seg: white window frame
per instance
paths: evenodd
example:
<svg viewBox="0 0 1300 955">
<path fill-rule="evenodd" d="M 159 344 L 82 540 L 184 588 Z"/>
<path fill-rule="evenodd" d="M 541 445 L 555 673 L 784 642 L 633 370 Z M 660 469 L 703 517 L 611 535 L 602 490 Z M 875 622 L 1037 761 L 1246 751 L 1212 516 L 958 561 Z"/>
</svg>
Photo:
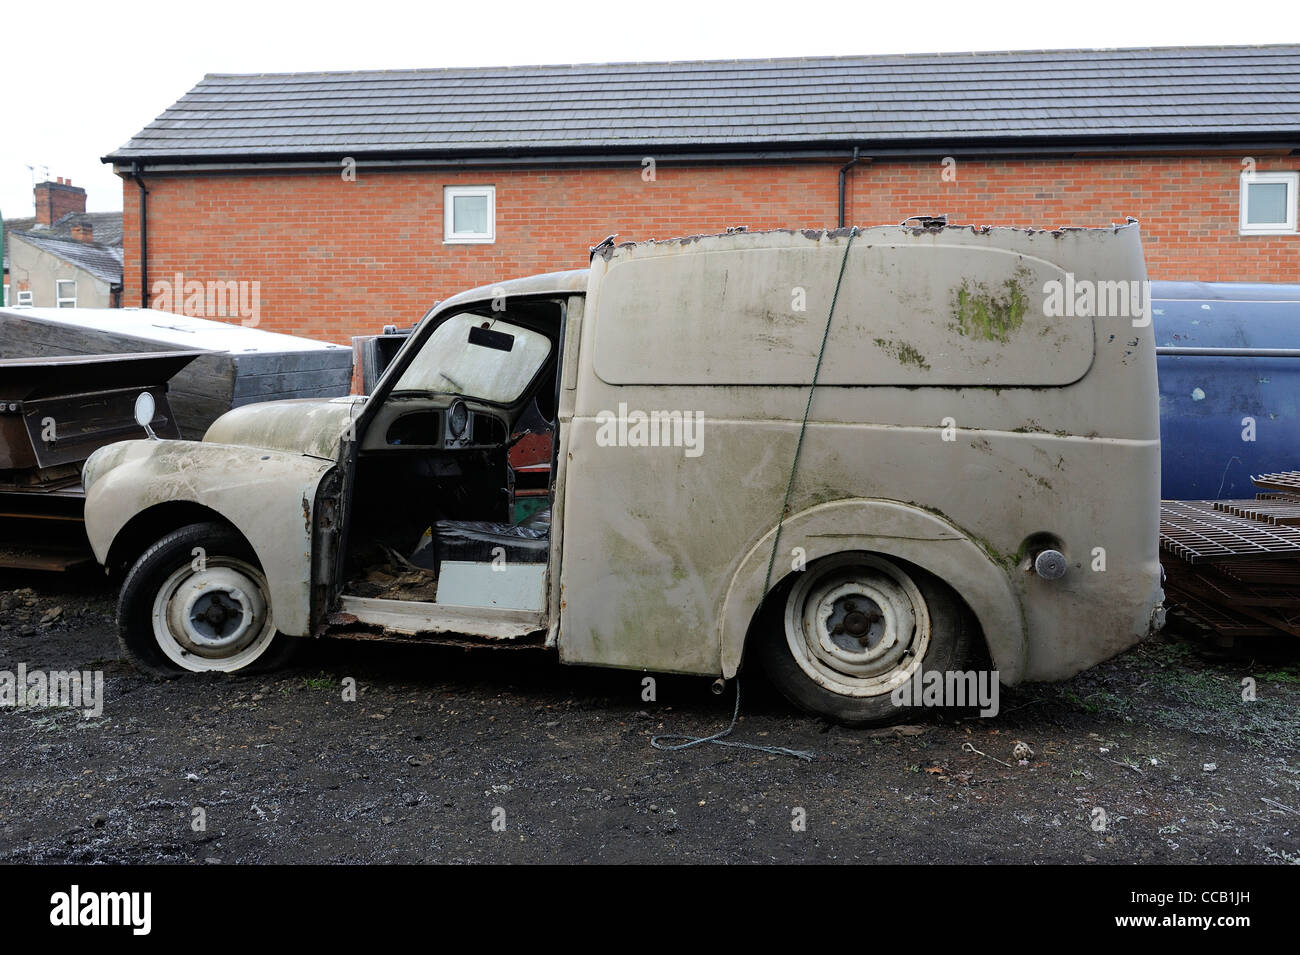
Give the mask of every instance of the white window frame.
<svg viewBox="0 0 1300 955">
<path fill-rule="evenodd" d="M 17 298 L 16 305 L 30 307 L 33 305 L 33 295 L 32 290 L 28 289 L 24 290 L 21 289 L 17 291 Z"/>
<path fill-rule="evenodd" d="M 490 244 L 495 242 L 495 185 L 483 186 L 444 186 L 444 244 Z M 484 233 L 454 233 L 453 225 L 454 199 L 461 196 L 485 196 L 487 200 L 487 209 L 488 231 Z"/>
<path fill-rule="evenodd" d="M 57 308 L 71 307 L 73 308 L 77 307 L 77 281 L 74 279 L 55 279 L 56 303 Z M 73 286 L 72 295 L 68 297 L 61 294 L 61 288 L 65 283 L 69 283 Z"/>
<path fill-rule="evenodd" d="M 1239 200 L 1239 235 L 1276 235 L 1295 234 L 1297 230 L 1297 201 L 1300 190 L 1300 172 L 1242 172 L 1241 177 Z M 1280 183 L 1287 184 L 1287 219 L 1285 223 L 1252 224 L 1247 221 L 1248 203 L 1248 190 L 1250 185 L 1260 183 Z"/>
</svg>

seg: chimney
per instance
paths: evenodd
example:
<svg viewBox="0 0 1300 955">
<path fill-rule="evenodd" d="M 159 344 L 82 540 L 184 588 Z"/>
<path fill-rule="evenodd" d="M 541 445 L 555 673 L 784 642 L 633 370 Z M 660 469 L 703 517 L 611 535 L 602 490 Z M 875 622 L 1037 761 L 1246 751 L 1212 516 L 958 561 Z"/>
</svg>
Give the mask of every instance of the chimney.
<svg viewBox="0 0 1300 955">
<path fill-rule="evenodd" d="M 90 222 L 80 222 L 72 225 L 70 231 L 71 238 L 79 242 L 86 243 L 94 243 L 93 226 Z"/>
<path fill-rule="evenodd" d="M 86 205 L 86 193 L 83 188 L 73 186 L 70 180 L 59 177 L 57 182 L 46 181 L 38 184 L 34 187 L 35 210 L 37 225 L 51 226 L 61 218 L 69 213 L 84 213 Z"/>
</svg>

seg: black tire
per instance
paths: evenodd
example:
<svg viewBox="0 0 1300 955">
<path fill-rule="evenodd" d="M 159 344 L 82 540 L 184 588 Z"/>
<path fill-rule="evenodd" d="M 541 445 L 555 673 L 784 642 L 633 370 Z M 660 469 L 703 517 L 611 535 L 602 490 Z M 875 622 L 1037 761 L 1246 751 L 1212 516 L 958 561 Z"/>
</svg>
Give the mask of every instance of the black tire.
<svg viewBox="0 0 1300 955">
<path fill-rule="evenodd" d="M 891 697 L 892 687 L 873 693 L 875 683 L 898 679 L 916 668 L 916 650 L 904 651 L 897 665 L 869 678 L 835 674 L 825 663 L 812 658 L 814 651 L 804 650 L 802 663 L 793 647 L 790 627 L 807 640 L 808 630 L 791 623 L 792 614 L 796 620 L 806 619 L 808 594 L 830 587 L 836 571 L 853 573 L 855 568 L 887 575 L 896 571 L 914 586 L 905 589 L 912 601 L 921 600 L 930 625 L 919 667 L 922 672 L 962 670 L 970 665 L 972 636 L 975 626 L 969 611 L 948 586 L 928 572 L 900 560 L 869 554 L 842 554 L 813 563 L 774 590 L 756 627 L 757 657 L 774 685 L 785 697 L 801 709 L 847 726 L 882 725 L 921 718 L 923 711 L 910 706 L 898 706 Z M 852 695 L 827 688 L 826 679 L 869 695 Z M 869 622 L 868 627 L 886 630 L 883 619 Z M 854 608 L 850 600 L 859 599 L 850 595 L 839 599 Z M 868 598 L 873 616 L 880 606 Z M 822 683 L 808 672 L 809 667 L 820 674 Z M 862 637 L 853 640 L 870 639 L 871 629 Z M 827 575 L 820 584 L 818 574 Z M 837 609 L 827 621 L 836 619 Z"/>
<path fill-rule="evenodd" d="M 158 677 L 173 677 L 186 672 L 264 672 L 282 666 L 299 646 L 297 639 L 276 633 L 270 623 L 270 605 L 264 576 L 253 551 L 243 537 L 227 525 L 213 522 L 187 525 L 163 537 L 143 553 L 126 574 L 119 597 L 117 616 L 119 644 L 125 656 L 141 671 Z M 177 596 L 187 587 L 191 593 L 200 593 L 193 606 L 208 601 L 208 613 L 190 613 L 190 631 L 166 624 L 185 612 Z M 202 570 L 196 568 L 195 548 L 203 548 Z M 159 606 L 164 588 L 174 595 Z M 155 609 L 166 611 L 156 623 Z M 222 637 L 222 629 L 230 629 L 233 637 Z M 165 627 L 166 636 L 160 636 L 155 627 Z M 239 583 L 234 587 L 222 586 L 223 581 Z M 222 647 L 222 639 L 234 641 Z M 200 642 L 210 637 L 211 645 Z M 231 620 L 242 611 L 239 621 Z"/>
</svg>

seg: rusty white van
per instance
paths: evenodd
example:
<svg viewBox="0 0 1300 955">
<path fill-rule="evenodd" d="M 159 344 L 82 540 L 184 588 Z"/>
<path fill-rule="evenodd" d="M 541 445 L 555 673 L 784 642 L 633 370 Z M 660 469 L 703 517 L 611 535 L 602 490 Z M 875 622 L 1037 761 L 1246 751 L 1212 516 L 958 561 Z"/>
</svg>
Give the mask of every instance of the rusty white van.
<svg viewBox="0 0 1300 955">
<path fill-rule="evenodd" d="M 1134 644 L 1162 620 L 1157 543 L 1159 452 L 1155 359 L 1138 225 L 1055 231 L 957 228 L 926 219 L 914 225 L 845 231 L 743 233 L 594 248 L 589 269 L 530 277 L 456 295 L 429 312 L 368 397 L 273 402 L 237 408 L 214 423 L 202 442 L 138 439 L 98 450 L 84 468 L 87 531 L 99 561 L 124 576 L 119 611 L 120 643 L 137 665 L 156 673 L 272 666 L 301 638 L 326 635 L 547 647 L 566 663 L 733 678 L 744 665 L 762 665 L 787 696 L 809 710 L 854 725 L 898 717 L 890 693 L 919 672 L 959 670 L 986 653 L 1004 684 L 1065 678 Z"/>
</svg>

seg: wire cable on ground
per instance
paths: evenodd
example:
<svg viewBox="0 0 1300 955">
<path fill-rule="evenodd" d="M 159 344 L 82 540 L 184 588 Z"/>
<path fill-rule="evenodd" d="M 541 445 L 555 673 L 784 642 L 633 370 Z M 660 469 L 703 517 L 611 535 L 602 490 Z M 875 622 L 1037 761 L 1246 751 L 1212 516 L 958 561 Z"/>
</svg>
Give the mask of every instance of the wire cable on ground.
<svg viewBox="0 0 1300 955">
<path fill-rule="evenodd" d="M 706 737 L 694 737 L 678 734 L 660 734 L 652 737 L 650 741 L 652 747 L 666 751 L 680 751 L 704 744 L 711 744 L 758 751 L 778 755 L 783 755 L 810 761 L 815 758 L 815 753 L 776 746 L 772 746 L 729 740 L 725 738 L 733 732 L 738 721 L 740 702 L 740 689 L 739 678 L 735 678 L 735 700 L 732 717 L 728 726 L 719 733 Z M 665 740 L 682 740 L 677 743 L 666 743 Z"/>
</svg>

